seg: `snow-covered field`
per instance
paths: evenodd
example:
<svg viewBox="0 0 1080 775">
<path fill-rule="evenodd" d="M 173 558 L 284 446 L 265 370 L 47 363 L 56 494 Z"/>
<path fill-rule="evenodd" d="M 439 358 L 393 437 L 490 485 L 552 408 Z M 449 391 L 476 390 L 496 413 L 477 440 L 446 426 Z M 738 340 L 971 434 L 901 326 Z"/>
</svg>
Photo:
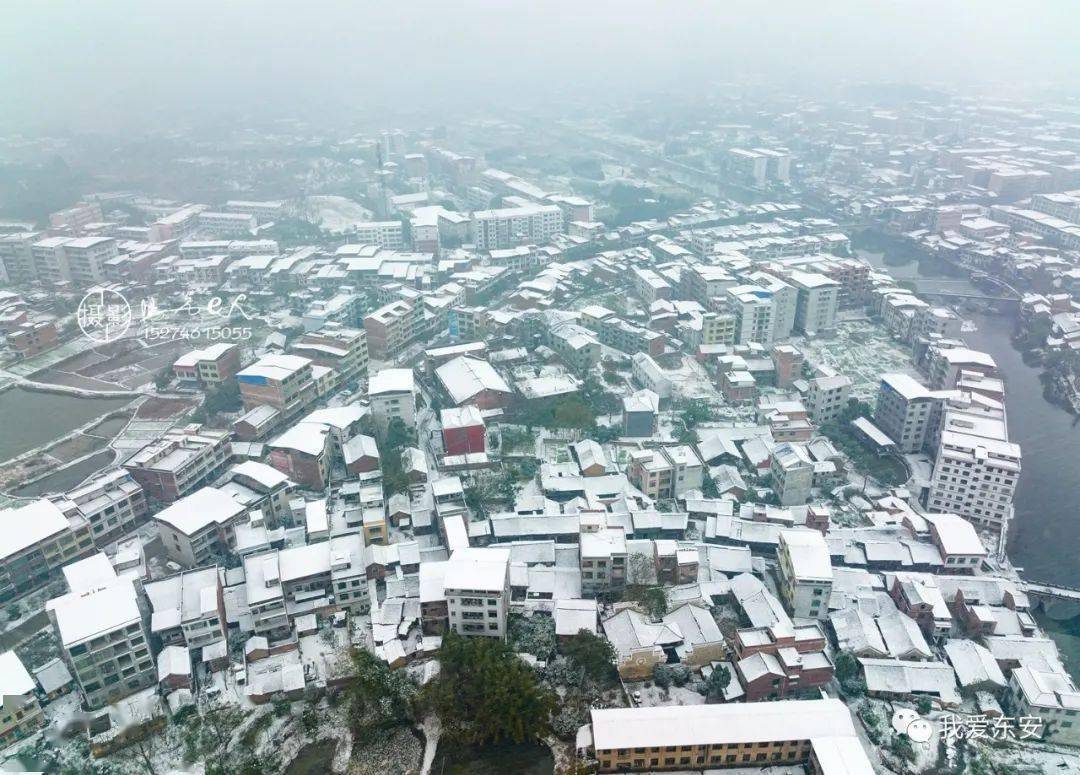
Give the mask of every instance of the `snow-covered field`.
<svg viewBox="0 0 1080 775">
<path fill-rule="evenodd" d="M 305 202 L 308 211 L 317 215 L 315 219 L 321 228 L 332 233 L 341 233 L 346 231 L 356 223 L 371 220 L 372 213 L 358 203 L 344 196 L 308 196 Z"/>
</svg>

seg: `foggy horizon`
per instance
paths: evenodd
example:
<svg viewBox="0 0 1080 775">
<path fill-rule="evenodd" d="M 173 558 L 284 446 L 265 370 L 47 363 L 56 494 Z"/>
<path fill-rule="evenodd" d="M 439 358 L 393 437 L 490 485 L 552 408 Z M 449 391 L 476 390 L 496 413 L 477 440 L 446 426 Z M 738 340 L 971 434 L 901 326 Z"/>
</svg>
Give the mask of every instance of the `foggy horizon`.
<svg viewBox="0 0 1080 775">
<path fill-rule="evenodd" d="M 708 99 L 723 82 L 738 88 L 774 87 L 814 96 L 851 83 L 894 83 L 978 90 L 993 85 L 999 97 L 1033 96 L 1046 89 L 1072 95 L 1079 84 L 1076 5 L 1059 1 L 1032 8 L 973 2 L 772 4 L 765 9 L 750 3 L 694 4 L 549 2 L 512 5 L 479 0 L 452 4 L 423 3 L 393 8 L 338 2 L 303 5 L 193 2 L 182 5 L 18 3 L 6 9 L 7 44 L 1 58 L 9 128 L 115 132 L 168 129 L 171 123 L 206 123 L 243 116 L 259 120 L 285 117 L 332 123 L 343 118 L 377 124 L 406 114 L 429 124 L 457 110 L 482 113 L 656 94 Z"/>
</svg>

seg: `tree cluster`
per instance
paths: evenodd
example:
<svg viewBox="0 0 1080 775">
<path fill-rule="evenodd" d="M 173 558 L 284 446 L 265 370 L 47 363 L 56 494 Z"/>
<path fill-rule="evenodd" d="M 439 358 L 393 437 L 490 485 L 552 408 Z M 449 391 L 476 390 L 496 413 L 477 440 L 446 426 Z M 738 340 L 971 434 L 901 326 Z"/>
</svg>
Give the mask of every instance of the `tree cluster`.
<svg viewBox="0 0 1080 775">
<path fill-rule="evenodd" d="M 509 742 L 518 743 L 536 740 L 550 732 L 550 718 L 556 706 L 554 694 L 539 682 L 531 669 L 504 642 L 491 638 L 465 638 L 451 631 L 445 635 L 439 653 L 440 671 L 438 676 L 424 687 L 424 701 L 441 719 L 445 735 L 451 740 L 466 744 Z"/>
</svg>

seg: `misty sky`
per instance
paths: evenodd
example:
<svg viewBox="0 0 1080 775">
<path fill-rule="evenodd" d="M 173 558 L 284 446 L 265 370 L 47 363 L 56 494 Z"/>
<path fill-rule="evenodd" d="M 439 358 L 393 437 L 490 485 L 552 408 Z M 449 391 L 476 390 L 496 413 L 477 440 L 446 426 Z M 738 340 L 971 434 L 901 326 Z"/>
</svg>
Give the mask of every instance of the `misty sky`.
<svg viewBox="0 0 1080 775">
<path fill-rule="evenodd" d="M 313 110 L 371 115 L 395 103 L 436 117 L 442 105 L 489 109 L 567 97 L 623 96 L 668 89 L 688 92 L 718 81 L 767 82 L 816 90 L 841 82 L 874 81 L 967 85 L 1008 82 L 1013 86 L 1057 82 L 1074 88 L 1080 81 L 1080 4 L 1074 0 L 1016 3 L 997 0 L 898 2 L 808 0 L 804 2 L 640 2 L 448 0 L 444 2 L 354 2 L 217 0 L 52 2 L 5 0 L 0 16 L 4 30 L 0 62 L 0 122 L 28 126 L 138 127 L 242 112 L 270 116 L 310 115 Z"/>
</svg>

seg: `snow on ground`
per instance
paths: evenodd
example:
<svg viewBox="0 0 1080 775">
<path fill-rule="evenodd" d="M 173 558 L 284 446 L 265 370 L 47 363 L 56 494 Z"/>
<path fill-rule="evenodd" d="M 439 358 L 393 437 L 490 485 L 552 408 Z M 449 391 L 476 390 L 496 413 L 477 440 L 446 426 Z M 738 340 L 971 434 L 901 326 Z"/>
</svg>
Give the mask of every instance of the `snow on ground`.
<svg viewBox="0 0 1080 775">
<path fill-rule="evenodd" d="M 640 700 L 635 699 L 633 704 L 642 707 L 650 707 L 680 705 L 698 705 L 705 704 L 705 697 L 689 687 L 683 687 L 671 686 L 667 691 L 653 683 L 650 687 L 646 688 L 646 682 L 626 682 L 626 687 L 632 697 L 635 693 L 640 692 Z"/>
<path fill-rule="evenodd" d="M 310 196 L 305 200 L 305 205 L 315 216 L 314 220 L 324 229 L 333 233 L 340 233 L 344 232 L 357 223 L 371 220 L 373 214 L 357 202 L 341 196 Z"/>
</svg>

